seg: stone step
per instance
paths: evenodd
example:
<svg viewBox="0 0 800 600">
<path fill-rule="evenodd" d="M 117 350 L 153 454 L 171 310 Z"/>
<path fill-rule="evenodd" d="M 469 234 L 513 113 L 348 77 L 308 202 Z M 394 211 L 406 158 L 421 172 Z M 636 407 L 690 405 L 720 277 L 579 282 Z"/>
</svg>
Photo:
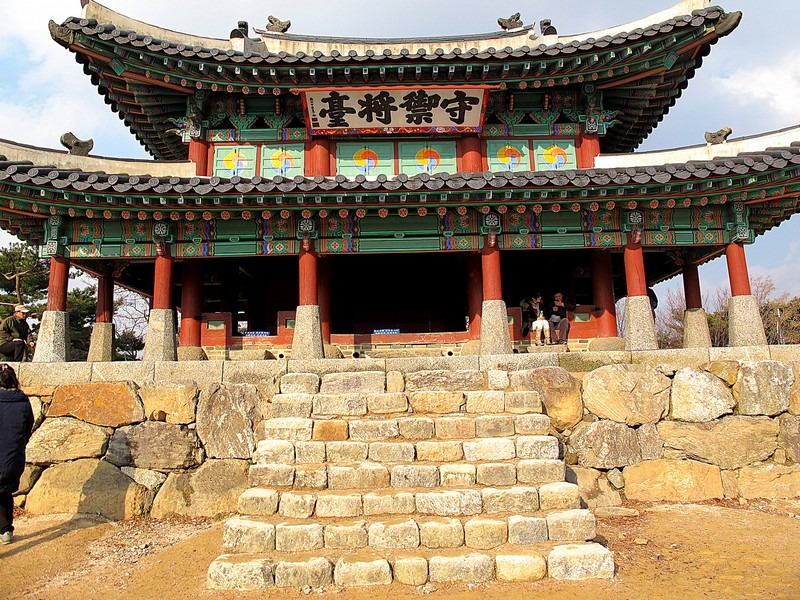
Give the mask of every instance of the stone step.
<svg viewBox="0 0 800 600">
<path fill-rule="evenodd" d="M 461 414 L 437 417 L 415 416 L 406 416 L 396 419 L 379 418 L 369 419 L 315 419 L 297 416 L 266 419 L 264 423 L 264 440 L 307 441 L 356 441 L 367 442 L 392 440 L 413 442 L 435 440 L 459 440 L 520 435 L 548 435 L 550 431 L 550 418 L 542 414 L 527 414 L 521 415 L 499 414 L 469 415 Z"/>
<path fill-rule="evenodd" d="M 288 555 L 284 553 L 221 555 L 208 568 L 207 586 L 212 589 L 246 590 L 276 587 L 315 589 L 337 586 L 347 587 L 398 584 L 418 586 L 428 583 L 450 583 L 473 584 L 497 580 L 507 582 L 532 582 L 548 577 L 558 580 L 569 580 L 595 578 L 614 578 L 614 553 L 597 543 L 545 545 L 538 549 L 504 545 L 489 551 L 476 551 L 465 548 L 454 550 L 416 550 L 412 553 L 391 551 L 385 552 L 364 550 L 356 552 L 317 551 L 312 554 Z"/>
<path fill-rule="evenodd" d="M 223 533 L 223 550 L 227 553 L 306 552 L 324 548 L 341 550 L 369 548 L 379 550 L 409 550 L 419 548 L 435 549 L 468 547 L 479 550 L 487 550 L 507 544 L 518 546 L 528 546 L 548 541 L 586 541 L 596 537 L 596 523 L 591 511 L 584 509 L 551 512 L 545 516 L 512 515 L 477 516 L 462 520 L 454 517 L 406 517 L 383 520 L 360 520 L 344 521 L 336 515 L 310 523 L 305 519 L 284 520 L 264 517 L 238 517 L 227 520 Z"/>
<path fill-rule="evenodd" d="M 442 391 L 420 390 L 403 392 L 364 391 L 351 390 L 341 393 L 316 393 L 298 392 L 274 394 L 264 408 L 266 414 L 269 418 L 350 417 L 361 417 L 369 415 L 403 415 L 409 412 L 432 415 L 465 413 L 474 415 L 507 413 L 512 414 L 536 414 L 543 413 L 541 395 L 535 391 L 506 391 L 488 390 L 462 391 Z"/>
<path fill-rule="evenodd" d="M 464 439 L 430 440 L 412 442 L 392 440 L 374 441 L 313 441 L 272 439 L 260 440 L 252 457 L 253 463 L 258 465 L 281 464 L 357 463 L 366 461 L 389 464 L 397 464 L 419 462 L 429 462 L 433 463 L 465 461 L 503 461 L 517 458 L 524 459 L 555 460 L 559 458 L 560 448 L 557 438 L 547 435 L 519 435 L 508 437 L 487 437 Z"/>
<path fill-rule="evenodd" d="M 375 517 L 399 515 L 470 516 L 481 514 L 553 512 L 581 508 L 578 485 L 561 481 L 532 486 L 492 487 L 439 490 L 412 488 L 401 491 L 371 491 L 363 493 L 352 491 L 331 492 L 293 491 L 264 488 L 250 488 L 240 496 L 238 504 L 239 512 L 244 515 L 255 516 L 279 515 L 286 518 L 306 518 Z"/>
</svg>

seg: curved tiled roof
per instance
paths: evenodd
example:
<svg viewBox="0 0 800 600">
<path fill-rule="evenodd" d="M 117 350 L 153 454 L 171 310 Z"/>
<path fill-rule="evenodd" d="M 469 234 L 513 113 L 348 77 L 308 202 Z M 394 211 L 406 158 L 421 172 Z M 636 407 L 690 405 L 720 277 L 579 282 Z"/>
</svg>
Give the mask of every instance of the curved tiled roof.
<svg viewBox="0 0 800 600">
<path fill-rule="evenodd" d="M 431 83 L 481 82 L 509 88 L 548 87 L 592 83 L 605 94 L 605 109 L 623 114 L 602 141 L 604 152 L 624 152 L 633 150 L 666 114 L 714 42 L 737 26 L 741 13 L 726 13 L 719 7 L 703 8 L 625 32 L 616 30 L 596 38 L 589 34 L 567 38 L 529 35 L 530 29 L 461 39 L 462 44 L 443 38 L 408 39 L 401 46 L 394 40 L 326 38 L 262 32 L 262 38 L 250 38 L 242 31 L 212 48 L 202 44 L 216 41 L 190 37 L 160 29 L 154 32 L 171 39 L 160 39 L 150 34 L 152 27 L 106 10 L 88 11 L 95 3 L 89 3 L 86 16 L 67 19 L 60 27 L 51 21 L 51 36 L 74 52 L 100 92 L 155 158 L 184 159 L 188 150 L 172 132 L 175 120 L 186 115 L 186 97 L 198 89 L 226 90 L 232 93 L 253 94 L 281 93 L 299 86 L 332 85 L 419 84 L 415 77 L 405 80 L 405 68 Z M 123 19 L 123 26 L 88 16 L 94 14 L 103 19 Z M 698 4 L 697 0 L 677 6 L 690 8 Z M 623 82 L 626 89 L 614 89 Z M 126 27 L 142 27 L 140 32 Z M 445 67 L 439 75 L 437 65 Z"/>
</svg>

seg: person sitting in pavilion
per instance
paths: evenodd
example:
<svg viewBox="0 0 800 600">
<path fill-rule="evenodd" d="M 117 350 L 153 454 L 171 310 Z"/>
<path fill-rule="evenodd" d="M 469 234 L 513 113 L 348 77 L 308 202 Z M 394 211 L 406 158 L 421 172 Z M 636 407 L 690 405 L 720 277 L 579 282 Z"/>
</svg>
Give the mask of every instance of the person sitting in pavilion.
<svg viewBox="0 0 800 600">
<path fill-rule="evenodd" d="M 522 309 L 522 334 L 525 338 L 531 330 L 540 313 L 542 312 L 544 306 L 541 293 L 537 291 L 532 293 L 530 297 L 523 298 L 519 304 Z"/>
<path fill-rule="evenodd" d="M 30 326 L 25 322 L 31 311 L 26 306 L 19 304 L 14 307 L 14 313 L 5 319 L 0 326 L 0 354 L 7 356 L 9 360 L 16 362 L 21 362 L 24 358 L 26 348 L 33 343 L 30 341 L 31 333 Z"/>
<path fill-rule="evenodd" d="M 562 292 L 555 293 L 552 301 L 547 304 L 546 309 L 546 314 L 550 329 L 550 344 L 566 344 L 570 327 L 567 312 L 567 307 L 564 302 L 564 297 Z"/>
</svg>

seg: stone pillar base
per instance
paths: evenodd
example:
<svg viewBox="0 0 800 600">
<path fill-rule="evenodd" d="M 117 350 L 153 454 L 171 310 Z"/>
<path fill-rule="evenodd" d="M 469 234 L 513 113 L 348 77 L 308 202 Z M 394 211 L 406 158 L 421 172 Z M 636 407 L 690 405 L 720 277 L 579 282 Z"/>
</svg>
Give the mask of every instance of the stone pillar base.
<svg viewBox="0 0 800 600">
<path fill-rule="evenodd" d="M 33 362 L 66 362 L 68 345 L 68 313 L 64 311 L 47 311 L 43 312 L 38 334 L 35 352 L 33 358 Z"/>
<path fill-rule="evenodd" d="M 87 362 L 109 362 L 113 360 L 113 352 L 114 324 L 106 322 L 98 323 L 96 322 L 93 326 L 90 341 L 90 345 L 87 358 Z"/>
<path fill-rule="evenodd" d="M 299 305 L 296 310 L 295 323 L 291 352 L 291 359 L 316 359 L 325 357 L 322 338 L 320 310 L 318 305 Z"/>
<path fill-rule="evenodd" d="M 177 361 L 176 347 L 175 314 L 173 309 L 151 309 L 149 317 L 143 357 L 143 361 Z"/>
<path fill-rule="evenodd" d="M 648 296 L 630 296 L 625 299 L 625 350 L 653 350 L 658 349 L 653 313 Z"/>
<path fill-rule="evenodd" d="M 767 345 L 767 340 L 757 301 L 753 295 L 731 296 L 729 306 L 729 346 L 748 346 Z"/>
<path fill-rule="evenodd" d="M 480 338 L 480 355 L 512 354 L 512 349 L 508 321 L 507 308 L 503 300 L 487 300 L 482 302 L 482 314 Z"/>
<path fill-rule="evenodd" d="M 705 310 L 701 308 L 689 309 L 684 311 L 683 348 L 709 348 L 712 346 L 707 316 Z"/>
<path fill-rule="evenodd" d="M 179 346 L 177 349 L 177 357 L 178 361 L 189 361 L 208 360 L 208 357 L 202 347 L 186 346 Z"/>
</svg>

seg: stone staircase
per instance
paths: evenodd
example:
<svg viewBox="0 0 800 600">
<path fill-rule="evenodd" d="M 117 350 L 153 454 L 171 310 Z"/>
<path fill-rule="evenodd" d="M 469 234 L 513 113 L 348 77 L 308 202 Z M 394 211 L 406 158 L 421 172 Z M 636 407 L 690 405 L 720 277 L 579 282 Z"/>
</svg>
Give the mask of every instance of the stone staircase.
<svg viewBox="0 0 800 600">
<path fill-rule="evenodd" d="M 286 374 L 280 382 L 280 393 L 273 396 L 249 474 L 250 488 L 239 497 L 239 514 L 224 525 L 222 554 L 208 568 L 208 586 L 217 589 L 256 589 L 272 587 L 318 588 L 332 585 L 357 586 L 397 583 L 417 586 L 432 582 L 536 581 L 548 575 L 559 580 L 614 576 L 613 553 L 591 541 L 595 536 L 595 517 L 581 505 L 578 487 L 566 481 L 557 438 L 550 436 L 550 423 L 537 392 L 486 390 L 482 372 L 425 372 L 391 377 L 382 372 L 336 373 L 319 377 L 313 374 Z"/>
</svg>

